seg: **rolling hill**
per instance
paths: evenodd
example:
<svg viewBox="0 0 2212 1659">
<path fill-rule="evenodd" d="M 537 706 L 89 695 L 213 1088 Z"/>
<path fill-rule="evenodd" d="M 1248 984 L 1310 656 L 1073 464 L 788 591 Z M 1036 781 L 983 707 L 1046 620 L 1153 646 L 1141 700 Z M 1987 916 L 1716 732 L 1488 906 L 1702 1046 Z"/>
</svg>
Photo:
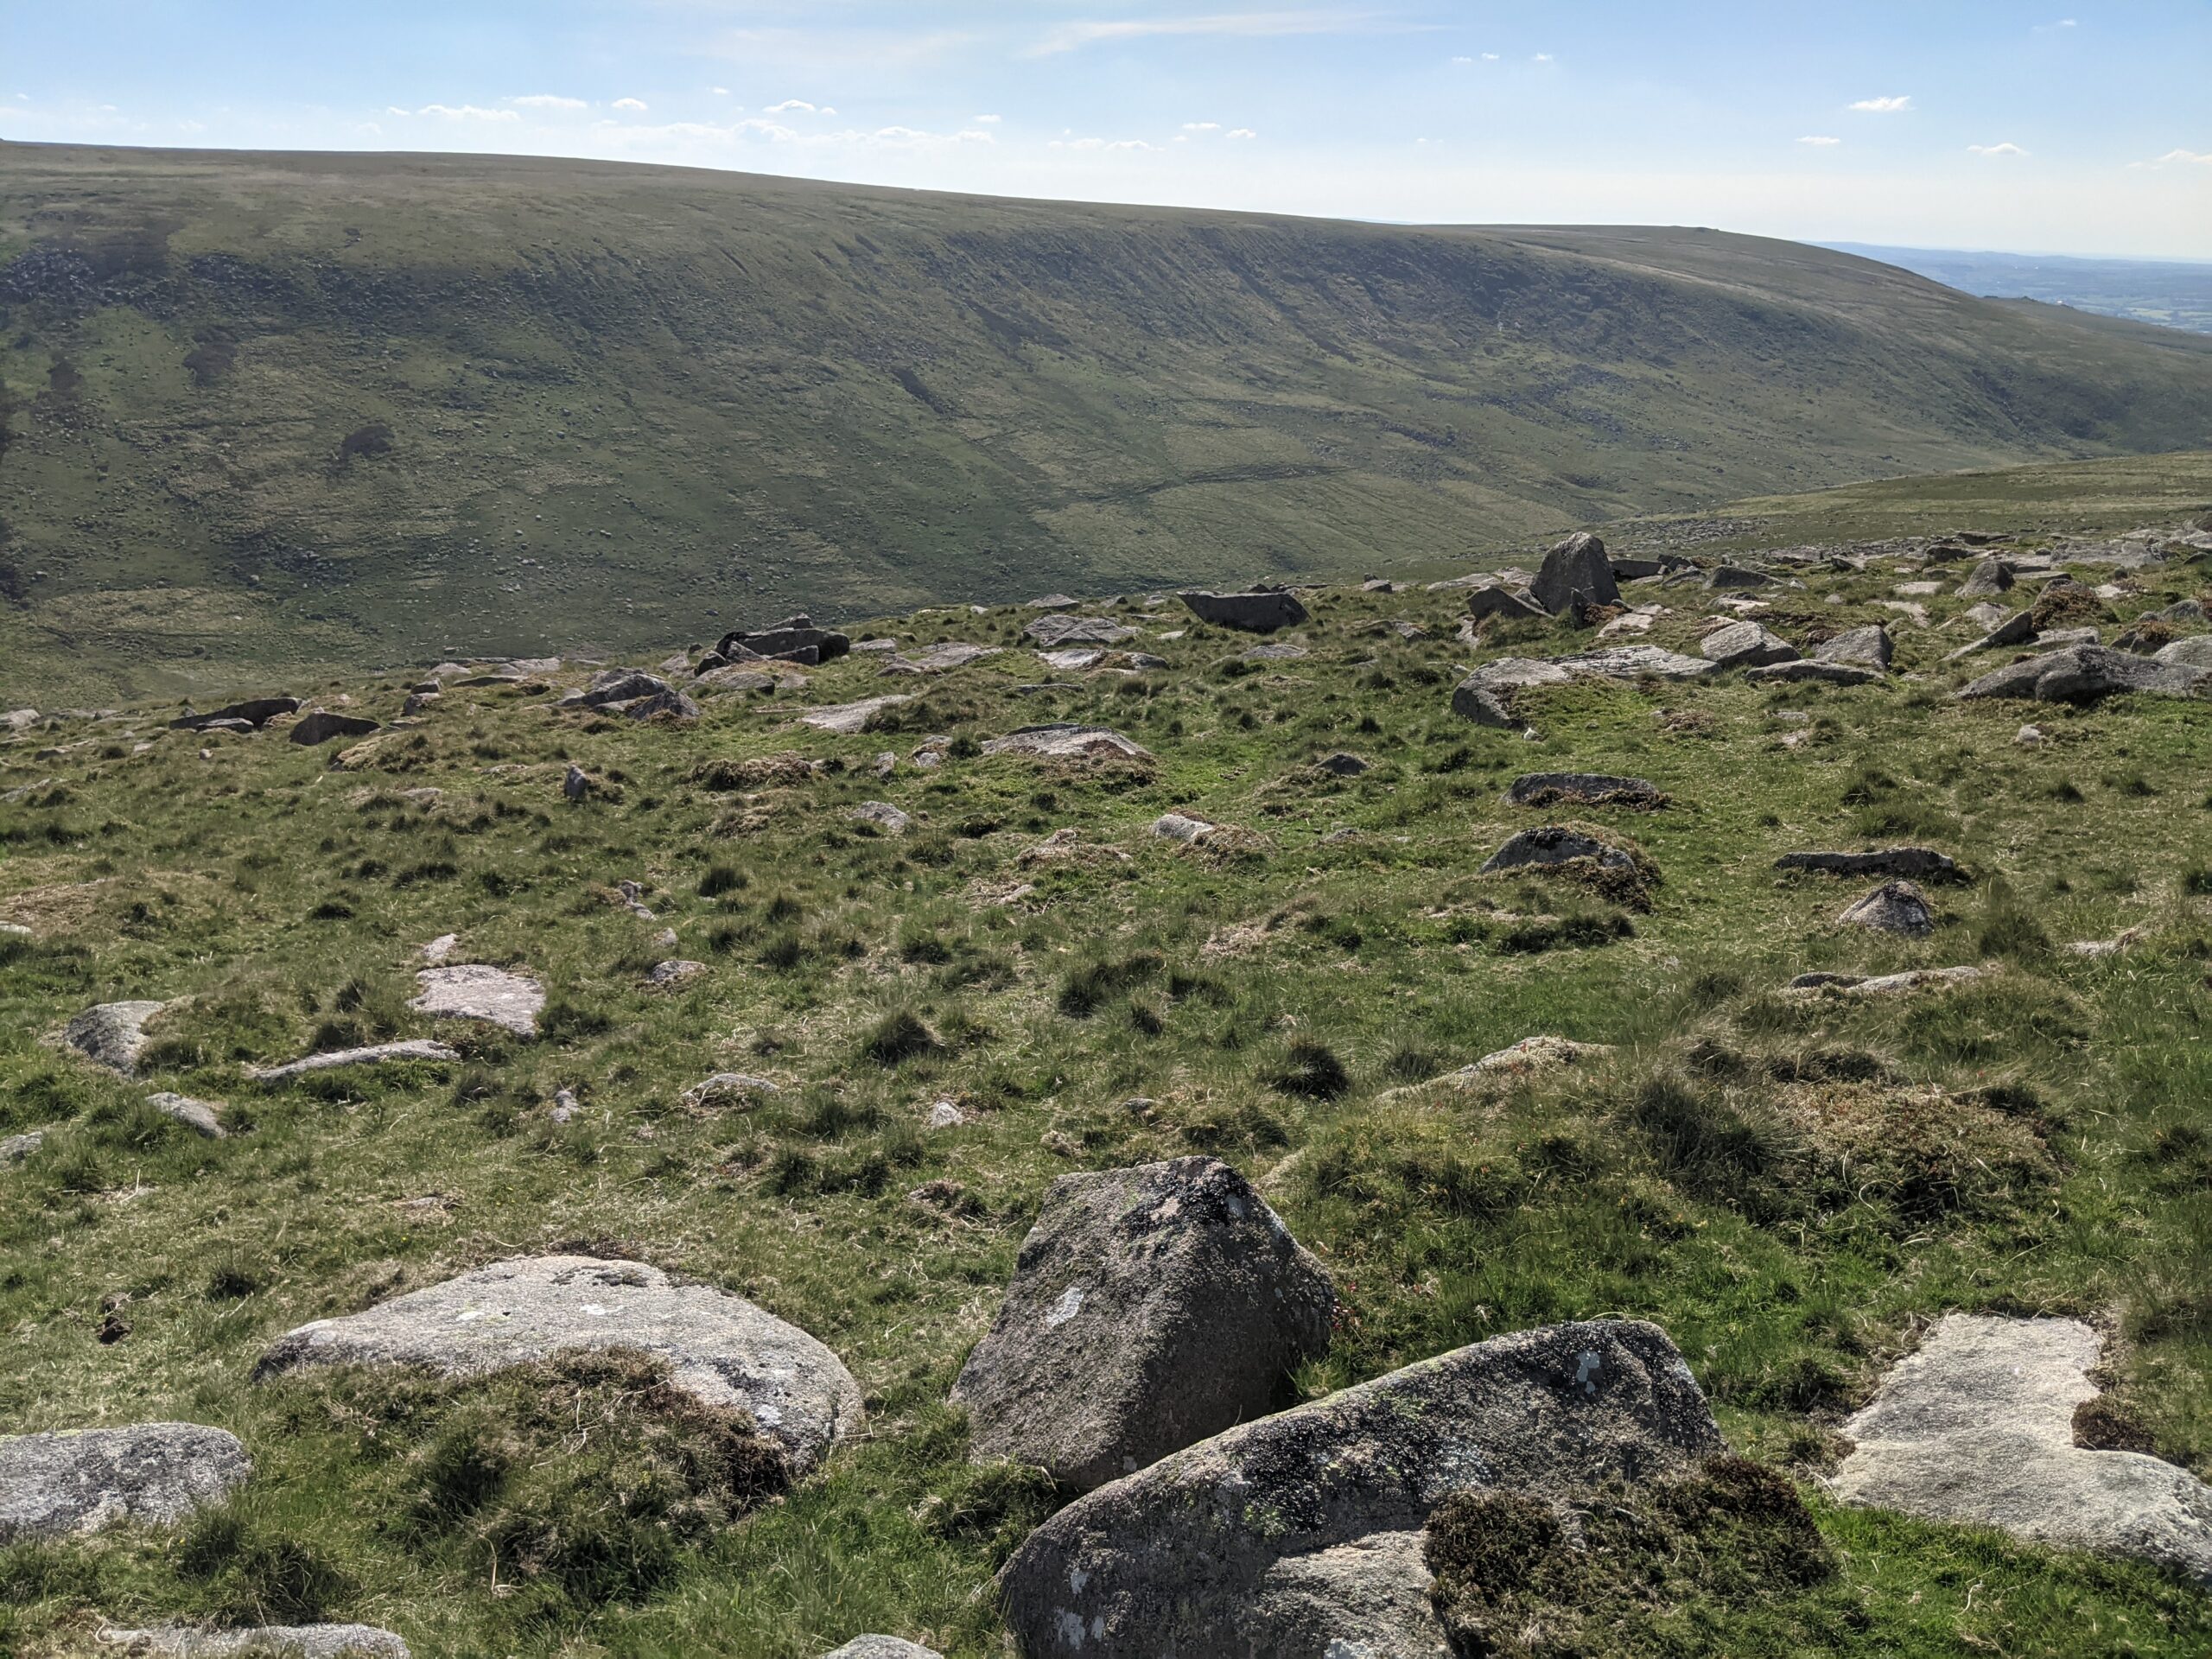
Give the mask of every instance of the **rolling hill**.
<svg viewBox="0 0 2212 1659">
<path fill-rule="evenodd" d="M 1389 227 L 1213 213 L 961 198 L 691 170 L 544 160 L 137 151 L 0 144 L 0 693 L 168 694 L 309 663 L 382 663 L 454 652 L 617 651 L 797 609 L 875 615 L 931 601 L 1349 571 L 1398 558 L 1465 556 L 1566 524 L 1916 472 L 2212 444 L 2212 339 L 1964 296 L 1894 269 L 1816 248 L 1694 230 Z"/>
</svg>

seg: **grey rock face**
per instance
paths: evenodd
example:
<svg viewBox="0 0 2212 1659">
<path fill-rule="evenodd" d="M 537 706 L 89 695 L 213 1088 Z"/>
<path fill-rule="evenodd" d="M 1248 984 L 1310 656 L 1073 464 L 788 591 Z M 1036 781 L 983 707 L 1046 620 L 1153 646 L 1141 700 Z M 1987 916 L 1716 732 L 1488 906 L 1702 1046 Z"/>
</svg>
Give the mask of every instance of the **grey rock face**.
<svg viewBox="0 0 2212 1659">
<path fill-rule="evenodd" d="M 149 1041 L 143 1027 L 167 1005 L 162 1001 L 140 1000 L 95 1005 L 69 1020 L 62 1037 L 67 1046 L 100 1066 L 126 1077 L 135 1074 L 137 1062 Z"/>
<path fill-rule="evenodd" d="M 904 1639 L 879 1635 L 867 1635 L 860 1637 L 824 1656 L 822 1659 L 943 1659 L 936 1651 Z"/>
<path fill-rule="evenodd" d="M 1550 659 L 1551 665 L 1568 673 L 1623 679 L 1655 678 L 1677 680 L 1703 677 L 1715 671 L 1714 664 L 1649 645 L 1632 645 L 1568 655 Z"/>
<path fill-rule="evenodd" d="M 1022 636 L 1041 648 L 1080 645 L 1112 645 L 1136 636 L 1137 629 L 1103 617 L 1080 617 L 1060 613 L 1048 613 L 1032 621 L 1022 629 Z"/>
<path fill-rule="evenodd" d="M 1186 845 L 1195 844 L 1213 832 L 1217 826 L 1207 821 L 1188 815 L 1171 812 L 1161 816 L 1151 825 L 1151 833 L 1157 837 L 1173 841 Z"/>
<path fill-rule="evenodd" d="M 240 1441 L 226 1431 L 188 1423 L 155 1422 L 118 1428 L 38 1433 L 0 1438 L 0 1544 L 86 1532 L 125 1521 L 155 1524 L 175 1523 L 201 1505 L 219 1499 L 249 1478 L 252 1465 Z"/>
<path fill-rule="evenodd" d="M 2212 669 L 2212 634 L 2205 634 L 2174 641 L 2163 646 L 2152 654 L 2152 659 L 2159 663 L 2196 669 Z"/>
<path fill-rule="evenodd" d="M 1773 579 L 1767 573 L 1753 569 L 1724 563 L 1714 567 L 1705 574 L 1702 584 L 1708 590 L 1726 591 L 1768 586 Z"/>
<path fill-rule="evenodd" d="M 665 679 L 641 670 L 610 669 L 597 673 L 584 690 L 561 699 L 559 706 L 601 708 L 670 694 L 673 689 Z"/>
<path fill-rule="evenodd" d="M 592 782 L 588 775 L 579 766 L 571 764 L 567 767 L 563 784 L 563 792 L 564 798 L 571 802 L 581 801 L 588 796 L 592 787 Z"/>
<path fill-rule="evenodd" d="M 1587 531 L 1577 531 L 1549 550 L 1531 587 L 1531 597 L 1548 614 L 1559 615 L 1578 602 L 1591 606 L 1617 603 L 1620 595 L 1602 540 Z"/>
<path fill-rule="evenodd" d="M 1906 847 L 1859 853 L 1808 851 L 1786 854 L 1775 861 L 1777 870 L 1809 872 L 1849 877 L 1877 875 L 1941 880 L 1963 880 L 1962 874 L 1953 858 L 1929 849 Z"/>
<path fill-rule="evenodd" d="M 1507 801 L 1515 805 L 1536 807 L 1561 802 L 1577 804 L 1612 804 L 1648 810 L 1663 806 L 1669 797 L 1647 780 L 1623 776 L 1569 772 L 1546 772 L 1524 775 L 1515 779 L 1506 791 Z"/>
<path fill-rule="evenodd" d="M 215 1104 L 171 1092 L 163 1091 L 148 1095 L 146 1103 L 164 1115 L 207 1137 L 216 1139 L 225 1138 L 226 1132 L 221 1124 L 219 1108 Z"/>
<path fill-rule="evenodd" d="M 1978 562 L 1957 590 L 1959 596 L 1970 599 L 1991 598 L 2008 591 L 2015 585 L 2012 571 L 2004 560 L 1995 558 L 1986 558 Z"/>
<path fill-rule="evenodd" d="M 681 1099 L 688 1109 L 710 1109 L 773 1096 L 780 1092 L 775 1083 L 764 1078 L 732 1072 L 716 1072 L 685 1091 Z"/>
<path fill-rule="evenodd" d="M 937 674 L 949 671 L 999 653 L 999 648 L 960 642 L 947 642 L 935 645 L 909 655 L 893 654 L 887 662 L 882 671 L 887 674 Z"/>
<path fill-rule="evenodd" d="M 1948 660 L 1956 660 L 1989 650 L 2008 648 L 2024 644 L 2037 637 L 2031 611 L 2023 610 L 2012 613 L 1993 625 L 1984 636 L 1951 653 Z"/>
<path fill-rule="evenodd" d="M 1744 621 L 1725 626 L 1705 636 L 1700 643 L 1700 654 L 1720 668 L 1750 668 L 1796 661 L 1800 655 L 1793 645 L 1756 622 Z"/>
<path fill-rule="evenodd" d="M 1559 865 L 1582 859 L 1594 861 L 1600 868 L 1626 872 L 1635 869 L 1635 860 L 1624 850 L 1563 826 L 1552 825 L 1522 831 L 1510 837 L 1481 868 L 1481 874 L 1493 874 L 1518 868 Z"/>
<path fill-rule="evenodd" d="M 1089 1491 L 1273 1407 L 1289 1369 L 1326 1347 L 1335 1299 L 1326 1274 L 1238 1173 L 1215 1158 L 1189 1157 L 1133 1168 L 1063 1177 L 1048 1192 L 996 1321 L 964 1366 L 951 1396 L 969 1409 L 975 1459 L 1008 1458 L 1047 1468 L 1062 1484 Z"/>
<path fill-rule="evenodd" d="M 1907 880 L 1889 880 L 1850 906 L 1838 919 L 1840 924 L 1922 938 L 1934 931 L 1935 917 L 1920 889 Z"/>
<path fill-rule="evenodd" d="M 766 629 L 754 632 L 733 631 L 723 637 L 715 647 L 716 654 L 733 663 L 750 658 L 781 660 L 810 665 L 830 661 L 849 653 L 850 639 L 842 632 L 815 626 L 810 616 L 795 615 Z"/>
<path fill-rule="evenodd" d="M 1894 642 L 1885 628 L 1878 625 L 1870 625 L 1840 633 L 1820 644 L 1812 654 L 1815 661 L 1857 665 L 1886 671 L 1894 658 Z"/>
<path fill-rule="evenodd" d="M 1964 700 L 1994 697 L 2081 702 L 2122 693 L 2190 696 L 2205 696 L 2212 671 L 2181 663 L 2140 658 L 2104 646 L 2075 645 L 1999 669 L 1969 683 L 1956 694 Z"/>
<path fill-rule="evenodd" d="M 746 1409 L 763 1432 L 780 1442 L 796 1472 L 804 1473 L 861 1422 L 860 1389 L 836 1355 L 812 1337 L 744 1300 L 702 1284 L 679 1284 L 656 1268 L 633 1262 L 557 1255 L 515 1258 L 393 1300 L 358 1315 L 310 1323 L 278 1339 L 256 1367 L 258 1378 L 328 1364 L 420 1365 L 455 1376 L 482 1376 L 569 1349 L 633 1349 L 669 1361 L 674 1383 L 712 1405 Z"/>
<path fill-rule="evenodd" d="M 1526 687 L 1569 683 L 1573 677 L 1567 670 L 1548 661 L 1507 657 L 1478 666 L 1454 688 L 1452 707 L 1455 714 L 1482 725 L 1514 729 L 1520 723 L 1512 714 L 1513 694 Z"/>
<path fill-rule="evenodd" d="M 423 990 L 407 1004 L 410 1008 L 438 1017 L 463 1018 L 494 1024 L 525 1038 L 537 1034 L 537 1017 L 546 1003 L 544 989 L 535 979 L 486 964 L 455 964 L 420 969 L 416 976 Z"/>
<path fill-rule="evenodd" d="M 647 982 L 656 987 L 665 988 L 682 984 L 708 973 L 707 964 L 702 962 L 683 959 L 668 959 L 655 963 L 647 974 Z"/>
<path fill-rule="evenodd" d="M 798 716 L 801 724 L 828 732 L 848 734 L 861 733 L 871 729 L 881 711 L 914 701 L 910 694 L 893 694 L 840 705 L 830 705 L 806 711 Z"/>
<path fill-rule="evenodd" d="M 1809 683 L 1848 685 L 1878 683 L 1885 677 L 1880 670 L 1855 664 L 1799 659 L 1749 668 L 1744 677 L 1752 683 Z"/>
<path fill-rule="evenodd" d="M 1371 763 L 1356 754 L 1340 751 L 1326 755 L 1315 763 L 1317 770 L 1338 777 L 1351 777 L 1359 775 L 1370 770 Z"/>
<path fill-rule="evenodd" d="M 1302 660 L 1311 654 L 1306 647 L 1294 642 L 1283 641 L 1268 643 L 1254 646 L 1244 652 L 1240 660 L 1255 663 Z"/>
<path fill-rule="evenodd" d="M 1969 965 L 1943 969 L 1911 970 L 1872 977 L 1825 972 L 1808 973 L 1794 977 L 1784 988 L 1794 993 L 1815 993 L 1829 990 L 1857 995 L 1882 995 L 1950 987 L 1982 979 L 1987 969 Z"/>
<path fill-rule="evenodd" d="M 204 714 L 185 715 L 169 722 L 170 729 L 202 729 L 213 721 L 244 721 L 249 728 L 258 728 L 277 715 L 295 713 L 301 706 L 301 700 L 289 696 L 244 701 Z"/>
<path fill-rule="evenodd" d="M 1536 619 L 1548 614 L 1530 594 L 1510 588 L 1502 583 L 1491 582 L 1468 590 L 1467 609 L 1471 617 L 1478 620 L 1498 615 L 1514 619 Z"/>
<path fill-rule="evenodd" d="M 1106 728 L 1063 722 L 1022 728 L 981 745 L 984 755 L 1014 754 L 1052 759 L 1085 759 L 1122 757 L 1145 758 L 1149 753 L 1124 735 Z"/>
<path fill-rule="evenodd" d="M 1916 1353 L 1904 1359 L 1884 1382 L 1873 1403 L 1847 1423 L 1844 1432 L 1858 1444 L 1834 1477 L 1834 1491 L 1845 1503 L 1891 1509 L 1932 1520 L 1993 1527 L 2047 1544 L 2149 1560 L 2203 1582 L 2212 1582 L 2212 1490 L 2181 1468 L 2139 1453 L 2077 1448 L 2071 1432 L 2075 1409 L 2099 1393 L 2087 1375 L 2101 1356 L 2097 1333 L 2075 1319 L 1986 1317 L 1953 1313 L 1940 1320 Z"/>
<path fill-rule="evenodd" d="M 909 815 L 891 804 L 876 801 L 863 802 L 853 810 L 854 820 L 874 824 L 889 836 L 903 835 L 912 823 Z"/>
<path fill-rule="evenodd" d="M 288 734 L 289 742 L 305 746 L 315 746 L 335 739 L 365 735 L 379 729 L 379 723 L 373 719 L 325 710 L 316 710 L 305 715 L 293 724 Z"/>
<path fill-rule="evenodd" d="M 0 1138 L 0 1167 L 22 1162 L 37 1152 L 46 1138 L 46 1130 L 34 1130 L 26 1133 Z"/>
<path fill-rule="evenodd" d="M 180 1626 L 104 1632 L 102 1642 L 128 1655 L 158 1656 L 164 1659 L 232 1659 L 232 1656 L 266 1656 L 268 1659 L 410 1659 L 410 1649 L 399 1637 L 386 1630 L 355 1624 L 321 1624 L 304 1626 L 268 1626 L 238 1630 L 202 1630 Z"/>
<path fill-rule="evenodd" d="M 414 1060 L 456 1061 L 461 1058 L 457 1051 L 447 1045 L 426 1039 L 411 1039 L 323 1052 L 272 1068 L 249 1068 L 248 1076 L 258 1083 L 272 1085 L 304 1075 L 351 1065 Z"/>
<path fill-rule="evenodd" d="M 702 711 L 695 701 L 683 693 L 671 688 L 645 696 L 600 705 L 605 713 L 617 713 L 632 721 L 671 720 L 679 721 L 696 721 Z"/>
<path fill-rule="evenodd" d="M 1000 1573 L 1010 1625 L 1028 1659 L 1121 1653 L 1208 1655 L 1211 1659 L 1338 1659 L 1362 1648 L 1330 1646 L 1341 1634 L 1380 1624 L 1395 1645 L 1426 1639 L 1411 1601 L 1421 1587 L 1406 1541 L 1452 1493 L 1491 1486 L 1563 1497 L 1618 1477 L 1637 1482 L 1681 1471 L 1725 1448 L 1689 1369 L 1662 1330 L 1639 1321 L 1564 1323 L 1464 1348 L 1314 1402 L 1230 1430 L 1079 1499 L 1039 1528 Z M 1381 1651 L 1428 1654 L 1434 1649 L 1392 1645 Z"/>
<path fill-rule="evenodd" d="M 1266 633 L 1306 622 L 1309 613 L 1294 594 L 1281 589 L 1263 589 L 1238 593 L 1185 592 L 1179 596 L 1192 613 L 1203 622 L 1238 630 Z"/>
</svg>

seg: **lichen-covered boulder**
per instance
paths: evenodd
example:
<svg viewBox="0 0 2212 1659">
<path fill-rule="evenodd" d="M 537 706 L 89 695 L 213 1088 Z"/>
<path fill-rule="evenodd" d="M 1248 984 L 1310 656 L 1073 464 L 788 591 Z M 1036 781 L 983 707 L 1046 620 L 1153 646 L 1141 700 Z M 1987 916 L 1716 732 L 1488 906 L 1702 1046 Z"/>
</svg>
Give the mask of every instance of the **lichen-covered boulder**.
<svg viewBox="0 0 2212 1659">
<path fill-rule="evenodd" d="M 1909 880 L 1894 880 L 1883 884 L 1853 904 L 1838 918 L 1840 924 L 1914 937 L 1923 937 L 1934 931 L 1935 916 L 1921 890 Z"/>
<path fill-rule="evenodd" d="M 2125 693 L 2202 697 L 2212 686 L 2212 669 L 2194 667 L 2184 662 L 2142 658 L 2126 652 L 2094 645 L 2076 645 L 2005 666 L 1973 681 L 1956 693 L 1961 699 L 2008 698 L 2082 702 Z"/>
<path fill-rule="evenodd" d="M 182 1422 L 151 1422 L 116 1428 L 55 1432 L 0 1437 L 0 1544 L 92 1531 L 117 1522 L 173 1523 L 242 1484 L 251 1473 L 251 1463 L 238 1438 L 220 1429 Z"/>
<path fill-rule="evenodd" d="M 1065 1486 L 1090 1491 L 1237 1422 L 1273 1410 L 1290 1369 L 1326 1348 L 1336 1300 L 1327 1275 L 1237 1171 L 1215 1158 L 1189 1157 L 1135 1167 L 1067 1176 L 1054 1183 L 1027 1239 L 1000 1315 L 961 1371 L 951 1398 L 968 1408 L 976 1459 L 1009 1459 L 1046 1468 Z"/>
<path fill-rule="evenodd" d="M 143 1027 L 167 1006 L 160 1001 L 136 1000 L 95 1005 L 73 1018 L 62 1032 L 66 1045 L 98 1065 L 125 1077 L 135 1074 L 139 1059 L 149 1041 Z"/>
<path fill-rule="evenodd" d="M 124 1655 L 158 1656 L 162 1659 L 410 1659 L 410 1649 L 402 1638 L 387 1630 L 356 1624 L 321 1624 L 295 1626 L 270 1626 L 213 1630 L 176 1626 L 103 1631 L 102 1644 Z"/>
<path fill-rule="evenodd" d="M 1491 1487 L 1563 1499 L 1617 1478 L 1636 1483 L 1694 1467 L 1725 1447 L 1697 1382 L 1665 1332 L 1645 1322 L 1604 1320 L 1558 1325 L 1461 1349 L 1300 1408 L 1232 1428 L 1078 1499 L 1033 1532 L 999 1575 L 1010 1625 L 1026 1659 L 1116 1654 L 1218 1656 L 1224 1659 L 1339 1659 L 1346 1653 L 1437 1653 L 1440 1638 L 1412 1535 L 1451 1495 Z"/>
<path fill-rule="evenodd" d="M 1246 632 L 1269 632 L 1306 622 L 1309 613 L 1294 594 L 1286 589 L 1268 589 L 1235 593 L 1185 592 L 1179 597 L 1200 621 Z"/>
<path fill-rule="evenodd" d="M 1618 588 L 1601 538 L 1587 531 L 1579 531 L 1554 546 L 1547 555 L 1531 587 L 1531 596 L 1548 614 L 1560 615 L 1578 602 L 1591 606 L 1618 603 L 1619 597 Z"/>
</svg>

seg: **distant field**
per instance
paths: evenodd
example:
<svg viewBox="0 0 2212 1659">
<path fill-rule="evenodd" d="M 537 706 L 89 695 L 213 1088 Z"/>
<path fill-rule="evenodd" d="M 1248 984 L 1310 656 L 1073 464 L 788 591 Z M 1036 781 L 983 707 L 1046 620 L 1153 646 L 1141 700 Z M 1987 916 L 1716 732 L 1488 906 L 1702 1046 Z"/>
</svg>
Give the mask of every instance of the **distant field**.
<svg viewBox="0 0 2212 1659">
<path fill-rule="evenodd" d="M 1835 244 L 1837 250 L 1876 259 L 1986 298 L 2022 298 L 2202 334 L 2212 334 L 2212 264 L 2029 256 Z"/>
<path fill-rule="evenodd" d="M 1687 230 L 1414 228 L 944 196 L 677 169 L 497 158 L 177 153 L 0 145 L 0 558 L 5 700 L 171 695 L 325 663 L 377 664 L 469 652 L 620 652 L 801 609 L 852 618 L 940 601 L 1351 573 L 1411 560 L 1462 560 L 1574 525 L 1885 476 L 2212 444 L 2212 340 L 1968 297 L 1892 269 L 1796 245 Z"/>
</svg>

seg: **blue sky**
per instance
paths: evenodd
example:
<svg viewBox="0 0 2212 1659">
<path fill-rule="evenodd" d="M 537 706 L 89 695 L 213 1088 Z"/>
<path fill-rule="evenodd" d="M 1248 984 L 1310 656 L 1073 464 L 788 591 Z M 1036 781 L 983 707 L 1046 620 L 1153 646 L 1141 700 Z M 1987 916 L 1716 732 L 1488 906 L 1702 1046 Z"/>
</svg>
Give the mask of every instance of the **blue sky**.
<svg viewBox="0 0 2212 1659">
<path fill-rule="evenodd" d="M 661 162 L 995 194 L 1211 206 L 1410 221 L 1694 223 L 1813 240 L 2212 258 L 2212 6 L 2201 0 L 2072 7 L 1926 0 L 1916 4 L 1519 4 L 1201 0 L 0 0 L 0 138 L 219 147 L 502 151 Z"/>
</svg>

